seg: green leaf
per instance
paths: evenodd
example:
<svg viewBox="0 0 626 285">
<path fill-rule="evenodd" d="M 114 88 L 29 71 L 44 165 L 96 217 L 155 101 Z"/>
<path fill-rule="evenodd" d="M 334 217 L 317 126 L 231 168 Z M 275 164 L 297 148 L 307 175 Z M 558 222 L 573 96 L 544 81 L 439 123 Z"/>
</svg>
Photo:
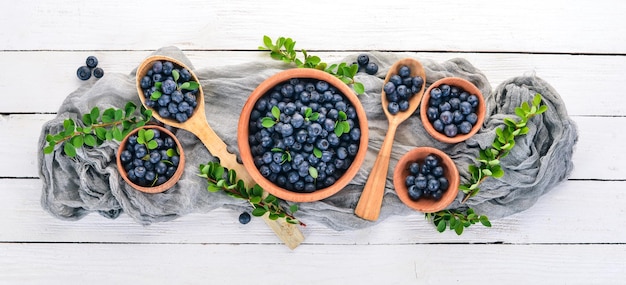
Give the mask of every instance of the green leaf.
<svg viewBox="0 0 626 285">
<path fill-rule="evenodd" d="M 216 165 L 216 166 L 213 170 L 212 176 L 216 179 L 222 179 L 225 172 L 225 168 L 220 165 Z"/>
<path fill-rule="evenodd" d="M 522 110 L 526 113 L 529 113 L 530 111 L 531 110 L 529 105 L 528 102 L 523 102 L 521 106 Z M 519 116 L 522 117 L 526 117 L 524 116 Z"/>
<path fill-rule="evenodd" d="M 445 220 L 441 219 L 443 220 L 440 220 L 437 224 L 437 231 L 441 233 L 442 232 L 444 232 L 446 228 L 446 224 Z"/>
<path fill-rule="evenodd" d="M 280 216 L 274 213 L 270 213 L 269 215 L 269 219 L 272 220 L 277 220 L 279 217 Z"/>
<path fill-rule="evenodd" d="M 504 174 L 504 172 L 500 165 L 496 165 L 498 166 L 494 166 L 491 170 L 492 172 L 492 176 L 495 178 L 501 178 Z"/>
<path fill-rule="evenodd" d="M 339 124 L 343 125 L 343 133 L 349 133 L 350 131 L 350 124 L 346 121 L 344 121 Z"/>
<path fill-rule="evenodd" d="M 309 167 L 309 172 L 310 176 L 314 178 L 315 179 L 317 179 L 318 176 L 318 172 L 316 168 L 312 166 Z"/>
<path fill-rule="evenodd" d="M 156 141 L 152 140 L 147 143 L 147 148 L 150 150 L 156 149 L 158 147 L 158 143 Z M 120 130 L 116 129 L 117 130 L 119 131 Z"/>
<path fill-rule="evenodd" d="M 541 103 L 542 99 L 540 94 L 538 93 L 534 96 L 533 101 L 533 105 L 537 106 Z"/>
<path fill-rule="evenodd" d="M 90 119 L 92 123 L 93 123 L 97 122 L 100 115 L 100 111 L 98 107 L 95 107 L 91 109 L 90 114 Z"/>
<path fill-rule="evenodd" d="M 82 121 L 85 126 L 89 126 L 93 124 L 92 123 L 91 118 L 89 114 L 84 114 L 82 117 Z"/>
<path fill-rule="evenodd" d="M 128 101 L 130 102 L 127 102 L 124 108 L 126 114 L 126 118 L 129 118 L 131 114 L 135 112 L 136 108 L 136 105 L 132 102 Z"/>
<path fill-rule="evenodd" d="M 71 139 L 71 143 L 73 144 L 75 148 L 81 148 L 83 145 L 84 144 L 84 140 L 83 136 L 79 136 L 81 135 L 77 136 L 76 136 Z"/>
<path fill-rule="evenodd" d="M 484 226 L 487 227 L 491 227 L 491 225 L 490 221 L 489 221 L 487 216 L 483 215 L 482 214 L 479 218 L 480 223 Z"/>
<path fill-rule="evenodd" d="M 270 194 L 270 195 L 267 196 L 264 200 L 265 203 L 269 204 L 274 203 L 277 199 L 276 197 Z"/>
<path fill-rule="evenodd" d="M 111 123 L 113 121 L 113 117 L 111 117 L 107 115 L 103 114 L 101 118 L 102 122 L 105 123 Z"/>
<path fill-rule="evenodd" d="M 270 37 L 266 35 L 264 35 L 263 38 L 263 42 L 266 48 L 267 47 L 268 49 L 272 49 L 274 46 L 272 41 Z"/>
<path fill-rule="evenodd" d="M 343 121 L 347 120 L 347 114 L 343 111 L 339 111 L 338 114 L 338 120 Z"/>
<path fill-rule="evenodd" d="M 166 153 L 169 156 L 167 157 L 172 157 L 178 154 L 178 152 L 173 148 L 171 148 L 167 150 Z"/>
<path fill-rule="evenodd" d="M 146 142 L 147 142 L 153 139 L 155 134 L 153 130 L 152 129 L 148 129 L 144 132 L 143 136 Z"/>
<path fill-rule="evenodd" d="M 267 211 L 266 209 L 259 207 L 256 208 L 250 213 L 254 216 L 259 217 L 264 215 Z"/>
<path fill-rule="evenodd" d="M 178 80 L 180 77 L 180 75 L 178 71 L 176 70 L 172 70 L 172 76 L 175 82 L 178 82 Z"/>
<path fill-rule="evenodd" d="M 344 132 L 343 127 L 345 126 L 342 124 L 337 124 L 335 127 L 334 131 L 335 135 L 337 135 L 339 138 Z"/>
<path fill-rule="evenodd" d="M 365 90 L 365 89 L 363 84 L 359 82 L 355 82 L 353 85 L 354 91 L 358 94 L 363 94 Z"/>
<path fill-rule="evenodd" d="M 220 191 L 221 189 L 221 188 L 214 184 L 210 183 L 209 184 L 207 187 L 207 190 L 210 192 L 214 193 Z"/>
<path fill-rule="evenodd" d="M 320 158 L 322 157 L 322 151 L 316 147 L 314 147 L 313 152 L 313 153 L 315 157 Z"/>
<path fill-rule="evenodd" d="M 96 138 L 92 135 L 91 134 L 87 134 L 86 136 L 85 134 L 84 141 L 85 145 L 92 147 L 96 146 L 97 142 Z"/>
<path fill-rule="evenodd" d="M 150 98 L 153 101 L 155 101 L 159 99 L 162 95 L 162 93 L 161 92 L 157 90 L 157 91 L 152 92 Z"/>
<path fill-rule="evenodd" d="M 112 130 L 112 134 L 114 139 L 118 141 L 122 141 L 124 138 L 124 137 L 120 129 L 116 127 L 113 127 Z"/>
<path fill-rule="evenodd" d="M 118 110 L 115 110 L 114 115 L 114 119 L 115 121 L 119 121 L 123 119 L 124 112 L 120 109 L 116 109 Z"/>
<path fill-rule="evenodd" d="M 309 119 L 312 121 L 317 121 L 319 117 L 319 113 L 317 112 L 313 112 L 315 113 L 312 113 Z"/>
<path fill-rule="evenodd" d="M 271 112 L 274 117 L 274 118 L 279 119 L 280 117 L 280 110 L 277 106 L 273 106 L 271 110 Z"/>
<path fill-rule="evenodd" d="M 96 136 L 101 140 L 105 140 L 106 138 L 106 129 L 101 127 L 96 127 L 95 130 Z"/>
<path fill-rule="evenodd" d="M 47 146 L 43 149 L 44 153 L 45 154 L 49 154 L 53 152 L 55 147 L 56 146 L 52 144 Z"/>
<path fill-rule="evenodd" d="M 261 122 L 262 126 L 266 128 L 270 128 L 274 126 L 276 123 L 276 121 L 275 120 L 268 117 L 264 117 Z"/>
<path fill-rule="evenodd" d="M 461 235 L 463 233 L 464 227 L 463 223 L 458 223 L 455 228 L 455 231 L 457 235 Z"/>
<path fill-rule="evenodd" d="M 515 114 L 520 117 L 522 118 L 526 116 L 526 114 L 522 108 L 520 107 L 516 107 L 515 110 Z"/>
<path fill-rule="evenodd" d="M 299 209 L 299 208 L 298 204 L 294 204 L 290 205 L 290 211 L 292 214 L 298 211 Z"/>
<path fill-rule="evenodd" d="M 482 172 L 484 175 L 485 176 L 491 176 L 492 174 L 491 170 L 487 169 L 483 169 Z"/>
<path fill-rule="evenodd" d="M 69 157 L 75 157 L 76 155 L 76 149 L 74 145 L 70 143 L 64 143 L 64 153 Z"/>
<path fill-rule="evenodd" d="M 548 110 L 548 106 L 546 105 L 541 105 L 538 109 L 536 113 L 537 114 L 541 114 L 547 111 Z"/>
<path fill-rule="evenodd" d="M 510 118 L 505 118 L 504 121 L 505 124 L 509 127 L 515 128 L 517 123 L 512 119 Z"/>
<path fill-rule="evenodd" d="M 256 183 L 252 189 L 252 195 L 255 196 L 261 197 L 263 194 L 263 188 L 262 188 L 257 184 Z"/>
<path fill-rule="evenodd" d="M 199 88 L 199 83 L 198 83 L 194 81 L 188 81 L 190 82 L 186 82 L 182 84 L 181 83 L 180 89 L 187 90 L 191 90 L 189 91 L 196 90 Z"/>
<path fill-rule="evenodd" d="M 234 170 L 230 169 L 228 172 L 228 176 L 227 176 L 229 184 L 234 185 L 236 185 L 236 172 Z"/>
</svg>

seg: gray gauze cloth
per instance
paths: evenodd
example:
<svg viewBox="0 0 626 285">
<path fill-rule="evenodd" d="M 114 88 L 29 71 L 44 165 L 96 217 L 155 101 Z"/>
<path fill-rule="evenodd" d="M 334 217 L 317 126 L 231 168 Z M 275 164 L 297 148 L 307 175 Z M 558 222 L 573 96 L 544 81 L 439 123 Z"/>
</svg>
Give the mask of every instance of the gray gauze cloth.
<svg viewBox="0 0 626 285">
<path fill-rule="evenodd" d="M 474 208 L 477 212 L 496 219 L 522 211 L 533 205 L 540 196 L 568 177 L 573 168 L 572 154 L 577 138 L 576 128 L 557 92 L 546 82 L 534 76 L 524 76 L 507 80 L 493 90 L 484 74 L 465 60 L 459 58 L 440 63 L 425 59 L 419 59 L 426 69 L 427 87 L 440 78 L 453 76 L 465 78 L 477 86 L 485 96 L 487 107 L 487 116 L 480 132 L 465 142 L 454 144 L 441 143 L 428 136 L 417 113 L 401 124 L 397 131 L 391 157 L 382 209 L 379 219 L 375 222 L 363 220 L 354 214 L 354 210 L 386 133 L 388 123 L 382 109 L 380 97 L 383 80 L 391 65 L 399 59 L 415 56 L 409 53 L 372 52 L 369 59 L 379 65 L 379 71 L 375 76 L 359 73 L 355 79 L 365 85 L 365 94 L 358 96 L 366 112 L 369 126 L 369 143 L 367 155 L 361 169 L 349 185 L 335 195 L 319 202 L 301 203 L 296 217 L 304 222 L 315 221 L 337 230 L 364 228 L 375 224 L 392 215 L 404 215 L 414 212 L 399 201 L 393 186 L 392 173 L 400 157 L 412 148 L 426 146 L 438 148 L 450 155 L 459 169 L 462 184 L 469 179 L 468 164 L 474 164 L 480 148 L 489 147 L 495 138 L 495 128 L 502 125 L 505 117 L 515 118 L 514 109 L 525 101 L 531 101 L 536 93 L 541 93 L 549 111 L 529 121 L 530 133 L 519 137 L 512 152 L 501 161 L 506 174 L 501 179 L 485 179 L 478 194 L 461 205 L 462 191 L 448 208 L 455 209 Z M 137 222 L 145 225 L 174 219 L 193 212 L 205 213 L 220 207 L 241 211 L 250 209 L 246 201 L 232 198 L 222 193 L 208 193 L 205 180 L 197 176 L 199 165 L 215 159 L 195 136 L 187 131 L 173 129 L 183 146 L 186 156 L 185 172 L 176 186 L 160 194 L 147 194 L 130 188 L 120 176 L 116 167 L 115 155 L 119 142 L 109 141 L 97 147 L 80 149 L 75 158 L 65 157 L 60 146 L 51 154 L 39 153 L 40 176 L 43 184 L 41 203 L 43 208 L 54 216 L 67 220 L 77 220 L 93 211 L 110 218 L 117 218 L 123 211 Z M 270 76 L 293 66 L 269 59 L 238 65 L 195 69 L 183 53 L 174 46 L 157 50 L 154 54 L 170 56 L 187 64 L 197 74 L 205 94 L 206 118 L 210 125 L 229 147 L 230 151 L 237 153 L 236 129 L 241 109 L 255 87 Z M 129 74 L 109 74 L 96 81 L 91 81 L 69 95 L 63 103 L 54 119 L 44 124 L 39 142 L 40 151 L 46 145 L 45 134 L 60 132 L 64 118 L 70 118 L 79 121 L 80 116 L 96 105 L 102 110 L 109 107 L 123 108 L 128 100 L 140 105 L 135 85 L 135 70 Z M 350 55 L 343 60 L 352 63 L 358 55 Z"/>
</svg>

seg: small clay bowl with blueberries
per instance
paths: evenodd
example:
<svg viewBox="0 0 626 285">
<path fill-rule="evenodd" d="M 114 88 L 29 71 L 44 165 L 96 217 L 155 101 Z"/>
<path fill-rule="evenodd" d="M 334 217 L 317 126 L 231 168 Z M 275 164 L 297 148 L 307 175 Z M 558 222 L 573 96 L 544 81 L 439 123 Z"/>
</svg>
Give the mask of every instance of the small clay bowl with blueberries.
<svg viewBox="0 0 626 285">
<path fill-rule="evenodd" d="M 432 147 L 418 147 L 411 150 L 401 157 L 394 170 L 393 178 L 393 182 L 397 195 L 404 204 L 411 208 L 424 213 L 433 213 L 444 209 L 452 203 L 457 196 L 460 181 L 458 170 L 454 162 L 450 157 L 440 150 Z"/>
<path fill-rule="evenodd" d="M 449 143 L 458 143 L 466 140 L 478 132 L 482 125 L 485 117 L 486 107 L 482 93 L 474 84 L 462 78 L 456 77 L 447 77 L 436 81 L 430 85 L 423 96 L 420 111 L 420 117 L 427 132 L 434 138 L 442 142 Z"/>
<path fill-rule="evenodd" d="M 334 76 L 316 69 L 303 68 L 285 70 L 270 77 L 257 86 L 250 95 L 241 112 L 238 125 L 238 144 L 243 165 L 255 181 L 264 189 L 275 196 L 288 201 L 297 202 L 308 202 L 317 201 L 334 195 L 346 186 L 358 172 L 364 160 L 368 142 L 368 125 L 365 111 L 353 90 Z"/>
<path fill-rule="evenodd" d="M 185 156 L 182 146 L 176 136 L 167 129 L 157 125 L 147 125 L 137 128 L 130 132 L 122 141 L 118 149 L 116 156 L 118 170 L 123 179 L 133 188 L 142 192 L 149 193 L 161 193 L 173 187 L 181 177 L 183 173 L 185 162 Z"/>
</svg>

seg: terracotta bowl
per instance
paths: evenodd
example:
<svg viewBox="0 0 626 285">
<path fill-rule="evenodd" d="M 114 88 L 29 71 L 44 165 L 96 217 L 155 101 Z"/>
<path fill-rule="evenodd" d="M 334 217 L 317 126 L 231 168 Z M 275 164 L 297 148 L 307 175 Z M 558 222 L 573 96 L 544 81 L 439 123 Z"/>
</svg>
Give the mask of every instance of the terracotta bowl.
<svg viewBox="0 0 626 285">
<path fill-rule="evenodd" d="M 459 173 L 456 166 L 451 158 L 443 152 L 437 149 L 429 147 L 419 147 L 411 150 L 401 157 L 394 170 L 393 181 L 396 192 L 401 201 L 409 207 L 424 213 L 433 213 L 444 209 L 453 202 L 457 195 L 460 181 Z M 443 194 L 442 198 L 438 200 L 423 197 L 415 201 L 409 198 L 408 191 L 405 181 L 410 172 L 408 167 L 411 163 L 416 161 L 420 163 L 430 154 L 437 155 L 444 170 L 445 176 L 449 182 L 449 187 Z"/>
<path fill-rule="evenodd" d="M 130 132 L 122 141 L 117 151 L 116 158 L 118 171 L 124 180 L 135 189 L 147 193 L 160 193 L 169 189 L 175 185 L 181 177 L 183 173 L 185 162 L 185 155 L 181 144 L 174 134 L 165 128 L 155 125 L 146 125 Z M 122 164 L 120 157 L 123 150 L 124 150 L 130 136 L 138 133 L 140 129 L 155 129 L 160 131 L 164 135 L 170 136 L 173 139 L 177 146 L 180 158 L 179 164 L 175 173 L 169 180 L 162 184 L 152 187 L 148 187 L 137 185 L 129 179 L 127 173 Z"/>
<path fill-rule="evenodd" d="M 359 100 L 352 89 L 335 77 L 325 72 L 319 70 L 307 68 L 299 68 L 295 69 L 291 69 L 280 72 L 263 81 L 250 95 L 241 112 L 238 125 L 238 145 L 244 166 L 255 181 L 264 189 L 275 196 L 288 201 L 297 202 L 308 202 L 317 201 L 331 196 L 338 192 L 342 189 L 352 180 L 359 170 L 364 160 L 367 151 L 368 139 L 368 126 L 366 114 Z M 355 108 L 361 133 L 359 144 L 359 148 L 351 164 L 344 174 L 330 186 L 308 193 L 302 193 L 293 191 L 280 187 L 264 177 L 255 165 L 248 138 L 250 134 L 249 125 L 251 114 L 257 101 L 277 85 L 294 78 L 324 80 L 334 87 L 348 99 L 351 105 Z"/>
<path fill-rule="evenodd" d="M 424 127 L 429 134 L 436 139 L 442 142 L 449 143 L 458 143 L 466 140 L 478 132 L 482 126 L 485 117 L 486 107 L 483 95 L 479 89 L 472 83 L 462 78 L 454 77 L 448 77 L 438 80 L 430 85 L 424 94 L 421 105 L 420 112 L 421 119 Z M 460 133 L 453 137 L 449 137 L 444 134 L 437 131 L 429 120 L 427 116 L 428 103 L 431 98 L 430 93 L 433 88 L 441 86 L 441 85 L 445 84 L 458 87 L 466 91 L 471 95 L 476 95 L 478 99 L 478 105 L 476 109 L 477 121 L 474 125 L 469 133 L 465 134 Z"/>
</svg>

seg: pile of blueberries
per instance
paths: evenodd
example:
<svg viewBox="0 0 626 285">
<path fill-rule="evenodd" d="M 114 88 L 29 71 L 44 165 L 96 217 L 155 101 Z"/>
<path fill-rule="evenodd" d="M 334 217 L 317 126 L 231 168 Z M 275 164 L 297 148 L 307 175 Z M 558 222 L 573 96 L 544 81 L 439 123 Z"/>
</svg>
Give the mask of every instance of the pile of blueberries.
<svg viewBox="0 0 626 285">
<path fill-rule="evenodd" d="M 91 77 L 92 73 L 95 78 L 101 78 L 104 74 L 103 68 L 97 67 L 98 63 L 98 61 L 97 57 L 93 56 L 88 56 L 86 59 L 86 65 L 82 66 L 80 66 L 77 70 L 77 77 L 82 80 L 87 80 Z"/>
<path fill-rule="evenodd" d="M 153 140 L 157 142 L 157 148 L 150 150 L 143 144 L 137 142 L 138 134 L 130 135 L 124 149 L 120 155 L 120 159 L 129 179 L 134 183 L 140 186 L 147 187 L 151 187 L 160 185 L 166 182 L 173 176 L 177 169 L 180 161 L 180 157 L 178 151 L 174 151 L 172 156 L 167 155 L 169 149 L 177 150 L 177 146 L 173 138 L 155 129 L 150 129 L 154 131 L 154 136 Z"/>
<path fill-rule="evenodd" d="M 426 114 L 434 129 L 448 137 L 454 137 L 458 134 L 468 134 L 479 119 L 476 113 L 479 102 L 477 95 L 471 94 L 459 87 L 443 84 L 430 90 L 430 97 Z"/>
<path fill-rule="evenodd" d="M 394 115 L 400 112 L 403 112 L 409 109 L 409 100 L 423 88 L 424 79 L 420 75 L 413 77 L 411 75 L 411 68 L 403 64 L 399 69 L 397 74 L 392 75 L 387 83 L 383 87 L 388 103 L 387 109 L 390 114 Z"/>
<path fill-rule="evenodd" d="M 430 198 L 434 200 L 440 200 L 444 192 L 448 190 L 449 182 L 445 176 L 445 171 L 436 155 L 430 154 L 424 158 L 424 160 L 420 162 L 415 161 L 409 164 L 409 174 L 406 178 L 405 183 L 408 189 L 408 195 L 411 200 L 416 201 L 422 198 Z"/>
<path fill-rule="evenodd" d="M 181 85 L 192 80 L 191 72 L 187 68 L 182 68 L 169 61 L 155 61 L 144 77 L 140 80 L 140 85 L 144 93 L 146 106 L 155 110 L 162 118 L 173 119 L 181 123 L 187 121 L 194 111 L 197 105 L 197 97 L 199 88 L 194 90 L 189 90 L 181 89 Z M 179 75 L 178 80 L 175 80 L 172 74 L 173 69 L 177 71 Z M 157 98 L 153 98 L 152 94 L 158 91 L 162 94 Z"/>
<path fill-rule="evenodd" d="M 249 132 L 249 142 L 255 165 L 263 176 L 277 185 L 290 191 L 310 193 L 334 184 L 350 166 L 359 149 L 361 134 L 356 110 L 345 96 L 326 81 L 303 78 L 295 78 L 279 84 L 258 99 L 250 115 Z M 263 125 L 263 121 L 275 117 L 272 110 L 276 106 L 281 112 L 275 124 L 269 127 Z M 349 131 L 338 135 L 334 131 L 339 121 L 346 122 L 350 127 Z"/>
<path fill-rule="evenodd" d="M 371 62 L 369 56 L 366 54 L 360 54 L 357 58 L 357 62 L 356 62 L 361 70 L 365 70 L 366 73 L 370 75 L 375 75 L 378 71 L 378 66 L 375 62 Z"/>
</svg>

